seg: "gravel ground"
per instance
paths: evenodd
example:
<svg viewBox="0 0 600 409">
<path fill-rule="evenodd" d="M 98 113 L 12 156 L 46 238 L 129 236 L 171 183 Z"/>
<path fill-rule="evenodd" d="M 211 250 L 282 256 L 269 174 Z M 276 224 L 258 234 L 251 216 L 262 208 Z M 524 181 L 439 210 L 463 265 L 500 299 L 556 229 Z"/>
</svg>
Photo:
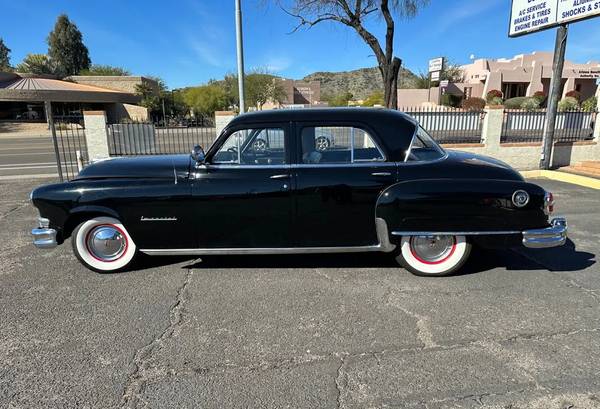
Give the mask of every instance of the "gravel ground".
<svg viewBox="0 0 600 409">
<path fill-rule="evenodd" d="M 39 181 L 0 182 L 0 408 L 108 408 L 119 407 L 242 408 L 318 407 L 329 408 L 600 408 L 600 278 L 594 257 L 600 241 L 599 191 L 541 180 L 537 182 L 556 193 L 558 213 L 568 216 L 572 240 L 563 249 L 476 252 L 462 275 L 438 279 L 416 278 L 382 255 L 212 257 L 201 260 L 144 258 L 138 270 L 119 274 L 98 275 L 81 267 L 71 254 L 69 243 L 48 252 L 34 249 L 28 233 L 37 215 L 26 199 L 29 192 Z"/>
</svg>

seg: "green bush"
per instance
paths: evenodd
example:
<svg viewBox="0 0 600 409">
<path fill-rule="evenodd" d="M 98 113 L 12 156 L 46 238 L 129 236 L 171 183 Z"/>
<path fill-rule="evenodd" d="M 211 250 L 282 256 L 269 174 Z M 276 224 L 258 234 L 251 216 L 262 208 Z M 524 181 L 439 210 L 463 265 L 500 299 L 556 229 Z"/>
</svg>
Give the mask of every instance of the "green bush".
<svg viewBox="0 0 600 409">
<path fill-rule="evenodd" d="M 533 98 L 534 98 L 538 101 L 540 106 L 543 106 L 544 102 L 545 103 L 547 96 L 543 91 L 537 91 L 536 93 L 535 91 Z"/>
<path fill-rule="evenodd" d="M 589 112 L 593 112 L 597 110 L 598 108 L 598 100 L 595 96 L 588 99 L 583 102 L 581 107 L 583 111 Z"/>
<path fill-rule="evenodd" d="M 441 96 L 440 101 L 440 105 L 452 107 L 457 107 L 461 106 L 462 98 L 460 95 L 449 94 L 447 93 Z"/>
<path fill-rule="evenodd" d="M 504 103 L 503 99 L 499 97 L 495 97 L 488 101 L 489 105 L 502 106 Z"/>
<path fill-rule="evenodd" d="M 520 109 L 522 105 L 528 98 L 529 97 L 515 97 L 517 98 L 512 98 L 507 100 L 504 102 L 504 106 L 508 109 Z"/>
<path fill-rule="evenodd" d="M 484 109 L 486 104 L 486 101 L 481 98 L 473 97 L 467 99 L 462 102 L 462 108 L 471 111 L 480 111 Z"/>
<path fill-rule="evenodd" d="M 579 108 L 579 104 L 578 100 L 572 97 L 566 97 L 560 101 L 558 105 L 558 110 L 562 112 L 567 111 L 575 110 Z"/>
<path fill-rule="evenodd" d="M 538 99 L 534 97 L 530 97 L 532 98 L 527 98 L 521 105 L 521 109 L 529 111 L 533 111 L 539 109 L 540 107 L 540 103 Z"/>
</svg>

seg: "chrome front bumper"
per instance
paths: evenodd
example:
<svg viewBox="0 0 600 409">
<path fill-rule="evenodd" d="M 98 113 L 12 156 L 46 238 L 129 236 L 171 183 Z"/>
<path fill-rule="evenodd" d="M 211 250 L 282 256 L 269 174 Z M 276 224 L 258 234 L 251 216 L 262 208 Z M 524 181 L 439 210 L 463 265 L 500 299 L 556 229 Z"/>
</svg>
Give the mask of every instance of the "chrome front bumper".
<svg viewBox="0 0 600 409">
<path fill-rule="evenodd" d="M 57 230 L 49 228 L 49 220 L 44 218 L 38 218 L 38 228 L 32 230 L 31 234 L 35 237 L 33 243 L 36 247 L 44 249 L 53 248 L 57 246 L 57 242 L 56 238 Z"/>
<path fill-rule="evenodd" d="M 547 228 L 541 229 L 527 230 L 522 232 L 523 236 L 523 240 L 522 241 L 524 246 L 530 248 L 547 248 L 561 246 L 566 244 L 568 228 L 566 218 L 558 217 L 551 220 L 551 226 Z"/>
</svg>

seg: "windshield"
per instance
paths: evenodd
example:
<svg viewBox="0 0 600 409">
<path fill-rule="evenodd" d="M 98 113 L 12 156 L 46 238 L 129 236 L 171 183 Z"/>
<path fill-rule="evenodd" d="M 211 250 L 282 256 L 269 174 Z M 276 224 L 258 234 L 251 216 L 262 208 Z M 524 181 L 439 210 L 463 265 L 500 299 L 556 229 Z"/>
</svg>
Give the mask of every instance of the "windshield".
<svg viewBox="0 0 600 409">
<path fill-rule="evenodd" d="M 429 134 L 420 126 L 419 126 L 414 136 L 408 151 L 408 155 L 405 159 L 406 162 L 423 161 L 429 161 L 439 159 L 445 156 L 445 152 Z"/>
</svg>

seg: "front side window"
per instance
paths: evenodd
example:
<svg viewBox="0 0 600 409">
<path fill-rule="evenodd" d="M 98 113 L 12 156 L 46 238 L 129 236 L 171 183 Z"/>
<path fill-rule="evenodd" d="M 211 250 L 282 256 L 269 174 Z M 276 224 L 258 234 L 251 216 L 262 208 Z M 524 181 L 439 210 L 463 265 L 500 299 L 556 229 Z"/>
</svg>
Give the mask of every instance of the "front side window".
<svg viewBox="0 0 600 409">
<path fill-rule="evenodd" d="M 253 129 L 245 129 L 236 131 L 229 135 L 229 136 L 213 157 L 212 163 L 217 164 L 250 165 L 282 165 L 286 163 L 286 143 L 284 130 L 280 128 L 257 128 Z"/>
<path fill-rule="evenodd" d="M 408 151 L 408 154 L 405 160 L 406 162 L 425 161 L 435 160 L 444 157 L 445 153 L 444 151 L 435 141 L 423 128 L 419 126 L 414 136 Z"/>
<path fill-rule="evenodd" d="M 327 126 L 325 127 L 303 127 L 301 133 L 301 159 L 303 164 L 349 164 L 359 162 L 367 162 L 382 161 L 386 160 L 369 133 L 360 128 L 343 126 Z"/>
</svg>

